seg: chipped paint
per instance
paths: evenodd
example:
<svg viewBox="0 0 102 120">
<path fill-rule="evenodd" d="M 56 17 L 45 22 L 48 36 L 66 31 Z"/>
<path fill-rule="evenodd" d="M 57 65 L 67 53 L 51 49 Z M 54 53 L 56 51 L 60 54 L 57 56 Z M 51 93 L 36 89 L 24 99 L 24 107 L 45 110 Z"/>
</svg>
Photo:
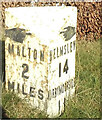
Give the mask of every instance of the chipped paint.
<svg viewBox="0 0 102 120">
<path fill-rule="evenodd" d="M 75 90 L 74 84 L 75 72 L 75 67 L 76 35 L 76 31 L 77 11 L 76 7 L 32 7 L 30 8 L 23 7 L 19 8 L 9 8 L 5 10 L 5 14 L 6 18 L 5 22 L 6 26 L 5 35 L 6 35 L 5 48 L 5 59 L 6 63 L 5 67 L 6 73 L 6 90 L 12 90 L 17 93 L 21 98 L 25 98 L 29 100 L 28 103 L 32 104 L 32 107 L 36 107 L 43 111 L 46 111 L 46 114 L 50 117 L 56 117 L 63 113 L 65 104 L 65 99 L 67 99 L 73 95 Z"/>
</svg>

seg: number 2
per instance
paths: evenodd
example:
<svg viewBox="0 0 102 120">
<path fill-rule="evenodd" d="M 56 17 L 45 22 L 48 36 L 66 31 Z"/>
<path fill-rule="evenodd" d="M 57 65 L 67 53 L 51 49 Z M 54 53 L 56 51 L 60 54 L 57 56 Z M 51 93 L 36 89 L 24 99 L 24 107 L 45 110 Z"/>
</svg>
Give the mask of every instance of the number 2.
<svg viewBox="0 0 102 120">
<path fill-rule="evenodd" d="M 22 66 L 23 68 L 22 77 L 28 79 L 29 77 L 30 76 L 26 76 L 25 73 L 28 72 L 29 68 L 27 64 L 23 64 Z"/>
</svg>

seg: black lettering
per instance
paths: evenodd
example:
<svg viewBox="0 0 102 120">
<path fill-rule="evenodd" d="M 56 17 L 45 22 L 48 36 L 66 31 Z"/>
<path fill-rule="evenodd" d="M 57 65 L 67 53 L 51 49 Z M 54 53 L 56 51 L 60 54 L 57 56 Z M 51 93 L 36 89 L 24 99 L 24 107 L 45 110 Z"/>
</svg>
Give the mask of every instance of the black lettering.
<svg viewBox="0 0 102 120">
<path fill-rule="evenodd" d="M 48 92 L 48 99 L 50 100 L 52 98 L 56 97 L 61 94 L 65 92 L 69 89 L 74 87 L 74 82 L 72 78 L 71 80 L 67 81 L 63 84 L 59 86 L 58 87 L 53 89 L 49 91 Z M 70 85 L 71 85 L 71 86 L 70 87 Z"/>
<path fill-rule="evenodd" d="M 61 77 L 61 63 L 59 63 L 59 77 Z"/>
<path fill-rule="evenodd" d="M 59 94 L 64 93 L 65 87 L 64 89 L 64 84 L 60 86 L 59 87 Z"/>
<path fill-rule="evenodd" d="M 38 97 L 41 101 L 43 98 L 43 92 L 40 88 L 38 91 Z"/>
<path fill-rule="evenodd" d="M 59 86 L 59 94 L 61 94 L 63 90 L 62 91 L 62 86 Z"/>
<path fill-rule="evenodd" d="M 22 88 L 22 93 L 23 95 L 27 95 L 26 91 L 25 93 L 25 87 L 23 83 Z"/>
<path fill-rule="evenodd" d="M 67 82 L 65 82 L 65 91 L 67 91 Z"/>
<path fill-rule="evenodd" d="M 54 58 L 55 60 L 56 56 L 55 58 L 55 53 L 56 49 L 54 49 L 53 59 Z"/>
<path fill-rule="evenodd" d="M 67 90 L 70 89 L 70 81 L 67 81 L 67 86 L 66 84 Z"/>
<path fill-rule="evenodd" d="M 35 97 L 34 92 L 35 88 L 31 87 L 30 88 L 30 97 Z"/>
<path fill-rule="evenodd" d="M 63 71 L 64 72 L 67 74 L 69 69 L 68 64 L 68 59 L 67 58 L 64 66 Z"/>
<path fill-rule="evenodd" d="M 59 85 L 56 89 L 56 96 L 60 95 L 59 94 Z"/>
<path fill-rule="evenodd" d="M 18 45 L 17 48 L 17 55 L 20 56 L 20 50 Z"/>
<path fill-rule="evenodd" d="M 8 47 L 8 51 L 11 55 L 12 52 L 14 55 L 14 45 L 12 43 L 12 47 L 9 42 Z"/>
<path fill-rule="evenodd" d="M 50 63 L 52 60 L 52 51 L 50 51 Z"/>
<path fill-rule="evenodd" d="M 72 42 L 70 42 L 70 52 L 72 52 Z"/>
<path fill-rule="evenodd" d="M 28 79 L 29 77 L 30 76 L 26 76 L 25 73 L 29 71 L 29 68 L 27 64 L 23 64 L 22 66 L 23 68 L 22 77 Z"/>
<path fill-rule="evenodd" d="M 69 44 L 67 44 L 67 53 L 69 53 Z"/>
<path fill-rule="evenodd" d="M 22 56 L 25 57 L 27 56 L 24 54 L 24 49 L 25 49 L 23 45 L 22 50 Z"/>
<path fill-rule="evenodd" d="M 34 49 L 34 55 L 33 53 L 34 59 L 35 61 L 37 58 L 37 51 L 38 50 Z"/>
<path fill-rule="evenodd" d="M 58 52 L 58 46 L 57 49 L 57 59 L 59 57 Z"/>
<path fill-rule="evenodd" d="M 55 87 L 55 98 L 57 95 L 57 89 Z"/>
<path fill-rule="evenodd" d="M 68 90 L 68 86 L 69 82 L 67 81 L 65 85 L 66 92 Z"/>
<path fill-rule="evenodd" d="M 44 51 L 40 51 L 40 61 L 44 61 Z"/>
<path fill-rule="evenodd" d="M 73 42 L 73 50 L 75 50 L 75 45 L 76 47 L 75 43 L 76 44 L 74 40 Z"/>
<path fill-rule="evenodd" d="M 58 103 L 59 108 L 58 112 L 60 115 L 60 99 Z"/>
<path fill-rule="evenodd" d="M 60 47 L 60 56 L 63 56 L 63 47 L 64 46 Z"/>
<path fill-rule="evenodd" d="M 64 54 L 65 56 L 66 52 L 66 45 L 64 45 L 64 52 L 65 50 Z"/>
<path fill-rule="evenodd" d="M 62 86 L 62 93 L 64 93 L 65 89 L 64 83 Z"/>
<path fill-rule="evenodd" d="M 50 101 L 51 97 L 51 90 L 49 90 L 48 93 L 48 98 Z"/>
<path fill-rule="evenodd" d="M 10 83 L 10 81 L 8 81 L 8 90 L 11 90 L 11 88 L 14 92 L 14 82 Z"/>
<path fill-rule="evenodd" d="M 54 92 L 55 92 L 53 88 L 52 90 L 53 98 L 55 94 Z"/>
<path fill-rule="evenodd" d="M 28 48 L 28 54 L 30 60 L 31 52 L 31 48 Z"/>
</svg>

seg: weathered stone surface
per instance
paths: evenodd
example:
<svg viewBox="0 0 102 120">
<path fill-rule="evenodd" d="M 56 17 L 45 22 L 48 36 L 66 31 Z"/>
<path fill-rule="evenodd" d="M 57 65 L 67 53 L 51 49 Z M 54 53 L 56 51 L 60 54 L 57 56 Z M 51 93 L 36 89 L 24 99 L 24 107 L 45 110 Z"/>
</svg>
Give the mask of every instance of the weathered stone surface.
<svg viewBox="0 0 102 120">
<path fill-rule="evenodd" d="M 65 31 L 60 32 L 60 34 L 64 33 L 65 41 L 67 41 L 71 39 L 75 34 L 75 27 L 69 26 L 65 28 L 64 27 Z"/>
<path fill-rule="evenodd" d="M 26 33 L 25 29 L 15 28 L 11 29 L 6 29 L 5 32 L 5 36 L 10 38 L 10 39 L 15 41 L 18 42 L 23 43 L 24 38 L 25 40 L 26 35 L 31 35 L 31 33 Z"/>
<path fill-rule="evenodd" d="M 102 3 L 98 1 L 102 1 L 101 0 L 97 0 L 97 2 L 95 2 L 95 0 L 92 2 L 80 2 L 82 1 L 78 2 L 69 1 L 63 2 L 65 1 L 60 1 L 56 2 L 52 1 L 49 3 L 49 1 L 45 0 L 47 2 L 44 2 L 44 0 L 41 2 L 40 1 L 36 3 L 32 2 L 29 1 L 29 2 L 25 1 L 25 0 L 21 2 L 17 1 L 19 0 L 14 0 L 14 2 L 9 2 L 11 1 L 6 2 L 7 1 L 3 0 L 6 1 L 1 3 L 3 7 L 2 6 L 2 10 L 3 26 L 5 22 L 4 18 L 5 20 L 5 13 L 4 15 L 5 11 L 4 13 L 5 8 L 12 7 L 20 7 L 24 6 L 22 7 L 39 6 L 60 6 L 64 4 L 66 6 L 76 6 L 77 8 L 77 32 L 76 34 L 77 38 L 75 39 L 80 40 L 86 40 L 90 41 L 97 40 L 102 37 L 102 29 L 101 31 L 102 26 L 101 19 Z"/>
<path fill-rule="evenodd" d="M 18 93 L 21 98 L 27 98 L 28 101 L 33 107 L 37 107 L 41 110 L 45 111 L 50 117 L 55 117 L 61 114 L 64 110 L 64 98 L 68 99 L 69 97 L 73 95 L 75 89 L 74 84 L 75 70 L 75 66 L 76 34 L 76 27 L 77 15 L 77 11 L 76 7 L 36 7 L 26 8 L 20 7 L 22 8 L 9 8 L 5 10 L 5 14 L 6 18 L 5 20 L 6 30 L 5 53 L 6 67 L 6 89 L 10 90 L 11 89 Z"/>
</svg>

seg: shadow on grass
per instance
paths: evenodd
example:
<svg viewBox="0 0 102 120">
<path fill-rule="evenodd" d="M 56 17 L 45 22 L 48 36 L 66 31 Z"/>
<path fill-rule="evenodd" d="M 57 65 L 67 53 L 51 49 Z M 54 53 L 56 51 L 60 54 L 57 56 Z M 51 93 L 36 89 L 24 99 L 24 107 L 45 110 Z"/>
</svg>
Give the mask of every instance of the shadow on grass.
<svg viewBox="0 0 102 120">
<path fill-rule="evenodd" d="M 5 119 L 5 118 L 8 119 L 9 118 L 6 113 L 6 111 L 2 106 L 2 118 Z"/>
</svg>

